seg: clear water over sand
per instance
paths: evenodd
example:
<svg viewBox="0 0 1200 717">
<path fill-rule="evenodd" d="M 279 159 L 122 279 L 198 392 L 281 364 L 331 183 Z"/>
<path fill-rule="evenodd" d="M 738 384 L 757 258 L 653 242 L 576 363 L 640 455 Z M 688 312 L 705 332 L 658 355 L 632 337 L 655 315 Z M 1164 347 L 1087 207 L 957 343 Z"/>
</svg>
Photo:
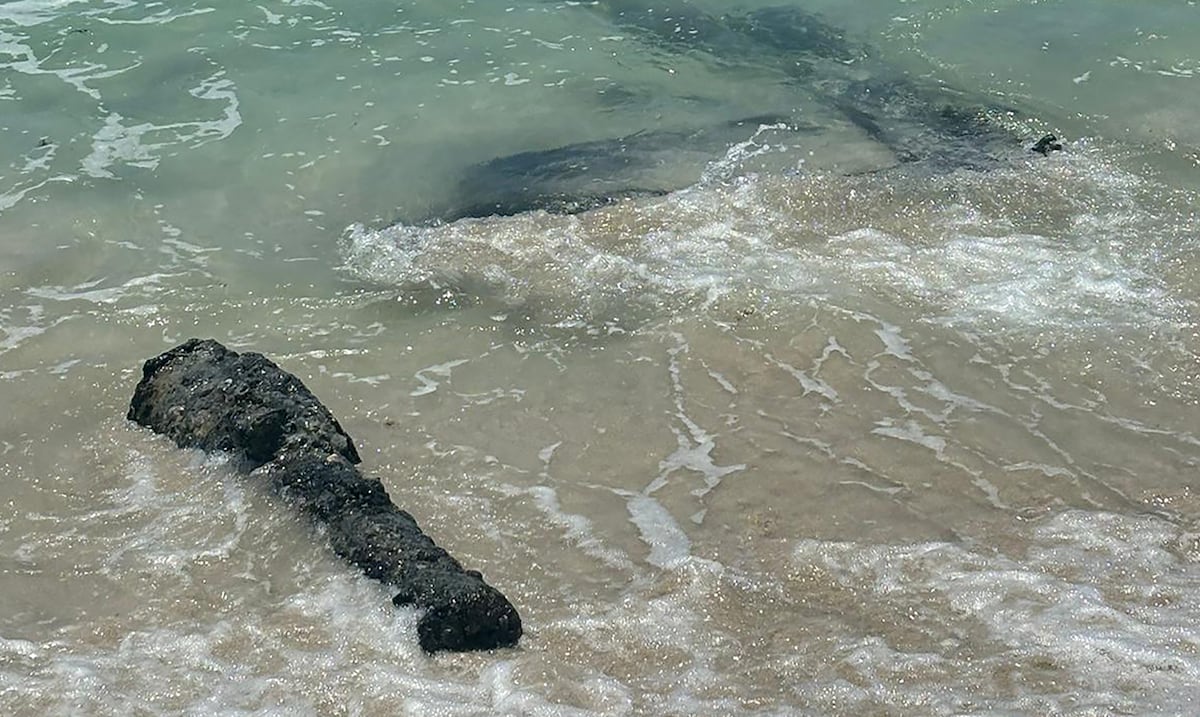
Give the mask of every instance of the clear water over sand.
<svg viewBox="0 0 1200 717">
<path fill-rule="evenodd" d="M 0 427 L 0 707 L 6 714 L 719 715 L 866 714 L 1193 714 L 1200 699 L 1200 534 L 1197 327 L 1200 11 L 1193 3 L 1011 2 L 763 3 L 331 3 L 185 4 L 32 0 L 0 4 L 0 393 L 9 409 Z M 518 650 L 428 658 L 416 647 L 414 614 L 391 608 L 387 591 L 338 561 L 308 526 L 219 458 L 182 451 L 123 420 L 142 360 L 194 335 L 265 353 L 306 382 L 357 440 L 365 465 L 434 538 L 513 599 L 528 628 Z M 636 149 L 651 158 L 629 199 L 571 216 L 539 211 L 438 223 L 435 218 L 474 201 L 489 159 L 578 145 Z M 938 102 L 999 108 L 1014 147 L 986 167 L 910 161 L 836 102 L 841 86 L 875 77 Z M 795 53 L 797 9 L 844 33 L 847 50 L 816 42 Z M 1051 130 L 1068 149 L 1043 158 L 1024 149 Z M 745 31 L 754 18 L 775 17 L 779 32 Z"/>
</svg>

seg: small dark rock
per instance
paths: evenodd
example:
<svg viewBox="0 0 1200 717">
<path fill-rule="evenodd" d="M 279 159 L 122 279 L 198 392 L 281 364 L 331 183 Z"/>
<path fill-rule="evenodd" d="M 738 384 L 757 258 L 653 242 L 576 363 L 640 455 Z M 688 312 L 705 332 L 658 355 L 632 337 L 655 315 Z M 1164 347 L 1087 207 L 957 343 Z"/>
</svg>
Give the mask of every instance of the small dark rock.
<svg viewBox="0 0 1200 717">
<path fill-rule="evenodd" d="M 1031 147 L 1031 151 L 1046 155 L 1054 151 L 1061 151 L 1065 148 L 1054 134 L 1047 134 L 1041 138 Z"/>
</svg>

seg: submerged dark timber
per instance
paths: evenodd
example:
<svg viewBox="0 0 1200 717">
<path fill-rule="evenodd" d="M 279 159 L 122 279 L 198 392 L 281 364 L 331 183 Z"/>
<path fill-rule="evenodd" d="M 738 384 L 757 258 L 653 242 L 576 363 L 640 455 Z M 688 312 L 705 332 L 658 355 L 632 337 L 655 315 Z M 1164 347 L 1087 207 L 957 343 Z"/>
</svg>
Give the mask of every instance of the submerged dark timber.
<svg viewBox="0 0 1200 717">
<path fill-rule="evenodd" d="M 370 576 L 398 590 L 392 602 L 399 606 L 413 605 L 426 611 L 418 624 L 419 643 L 426 651 L 490 649 L 515 645 L 522 632 L 520 617 L 509 601 L 483 580 L 479 572 L 467 570 L 421 531 L 413 517 L 393 504 L 381 482 L 363 477 L 353 465 L 361 461 L 352 441 L 325 407 L 295 378 L 258 353 L 232 353 L 216 341 L 194 339 L 147 361 L 129 409 L 127 418 L 173 439 L 179 446 L 233 453 L 251 473 L 322 526 L 334 551 Z"/>
<path fill-rule="evenodd" d="M 608 140 L 591 141 L 549 149 L 528 151 L 501 157 L 470 168 L 458 186 L 456 196 L 477 199 L 477 203 L 448 209 L 436 218 L 443 221 L 499 215 L 506 216 L 540 210 L 558 214 L 573 214 L 632 198 L 660 196 L 681 187 L 681 182 L 694 183 L 707 166 L 728 148 L 753 136 L 764 125 L 787 126 L 787 117 L 778 115 L 748 117 L 721 123 L 714 127 L 673 130 L 647 130 Z"/>
<path fill-rule="evenodd" d="M 626 136 L 530 150 L 499 157 L 468 169 L 452 195 L 461 203 L 435 211 L 431 220 L 442 221 L 543 210 L 553 213 L 577 213 L 629 198 L 658 195 L 698 183 L 708 167 L 734 145 L 754 137 L 761 126 L 771 126 L 775 142 L 811 142 L 814 135 L 831 135 L 841 124 L 862 136 L 839 139 L 849 145 L 857 140 L 878 144 L 883 150 L 875 165 L 844 165 L 844 171 L 867 171 L 908 164 L 934 171 L 993 168 L 1033 141 L 1020 133 L 1031 130 L 1016 109 L 928 81 L 918 81 L 878 61 L 868 45 L 847 38 L 847 33 L 799 7 L 786 5 L 712 15 L 685 1 L 650 5 L 634 2 L 602 1 L 557 7 L 565 13 L 592 12 L 601 14 L 640 42 L 672 58 L 701 58 L 719 72 L 749 70 L 777 84 L 780 96 L 795 107 L 791 112 L 736 118 L 710 126 L 665 128 L 657 124 Z"/>
<path fill-rule="evenodd" d="M 776 75 L 781 89 L 833 109 L 872 140 L 888 148 L 898 163 L 924 162 L 941 169 L 988 167 L 1014 147 L 1014 111 L 966 92 L 915 79 L 881 62 L 870 45 L 850 38 L 848 32 L 793 4 L 709 14 L 688 0 L 649 4 L 619 0 L 603 0 L 585 5 L 607 15 L 614 23 L 650 43 L 681 55 L 700 53 L 719 67 L 753 68 Z"/>
</svg>

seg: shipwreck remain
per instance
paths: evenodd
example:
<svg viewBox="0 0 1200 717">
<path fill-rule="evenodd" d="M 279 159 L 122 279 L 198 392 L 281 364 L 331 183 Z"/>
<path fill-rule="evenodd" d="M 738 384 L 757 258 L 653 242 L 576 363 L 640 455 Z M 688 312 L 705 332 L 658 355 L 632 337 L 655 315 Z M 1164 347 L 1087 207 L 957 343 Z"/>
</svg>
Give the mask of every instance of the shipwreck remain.
<svg viewBox="0 0 1200 717">
<path fill-rule="evenodd" d="M 393 603 L 425 609 L 418 623 L 419 644 L 427 652 L 481 650 L 515 645 L 522 634 L 522 621 L 510 601 L 484 581 L 480 572 L 468 570 L 421 531 L 413 517 L 392 502 L 380 480 L 364 477 L 354 465 L 361 461 L 351 439 L 317 398 L 297 379 L 260 354 L 233 352 L 214 340 L 193 339 L 146 362 L 128 412 L 128 419 L 174 440 L 181 447 L 231 452 L 252 476 L 263 479 L 279 495 L 324 528 L 334 552 L 372 577 L 397 590 Z"/>
</svg>

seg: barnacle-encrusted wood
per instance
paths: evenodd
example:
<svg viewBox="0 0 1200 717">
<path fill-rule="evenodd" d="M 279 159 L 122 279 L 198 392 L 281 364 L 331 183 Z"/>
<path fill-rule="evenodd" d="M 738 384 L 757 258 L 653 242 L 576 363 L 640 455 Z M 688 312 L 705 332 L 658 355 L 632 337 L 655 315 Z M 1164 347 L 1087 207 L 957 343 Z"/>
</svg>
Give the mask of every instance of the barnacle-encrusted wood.
<svg viewBox="0 0 1200 717">
<path fill-rule="evenodd" d="M 353 442 L 330 413 L 298 379 L 258 353 L 230 351 L 214 340 L 193 339 L 145 362 L 127 418 L 173 439 L 178 446 L 227 451 L 239 457 L 252 475 L 264 477 L 273 490 L 324 527 L 334 551 L 372 577 L 398 589 L 392 602 L 426 609 L 417 627 L 420 644 L 426 650 L 476 650 L 515 645 L 522 633 L 521 619 L 512 604 L 476 571 L 468 570 L 422 532 L 411 515 L 394 505 L 380 481 L 363 477 L 355 466 L 360 460 Z"/>
</svg>

